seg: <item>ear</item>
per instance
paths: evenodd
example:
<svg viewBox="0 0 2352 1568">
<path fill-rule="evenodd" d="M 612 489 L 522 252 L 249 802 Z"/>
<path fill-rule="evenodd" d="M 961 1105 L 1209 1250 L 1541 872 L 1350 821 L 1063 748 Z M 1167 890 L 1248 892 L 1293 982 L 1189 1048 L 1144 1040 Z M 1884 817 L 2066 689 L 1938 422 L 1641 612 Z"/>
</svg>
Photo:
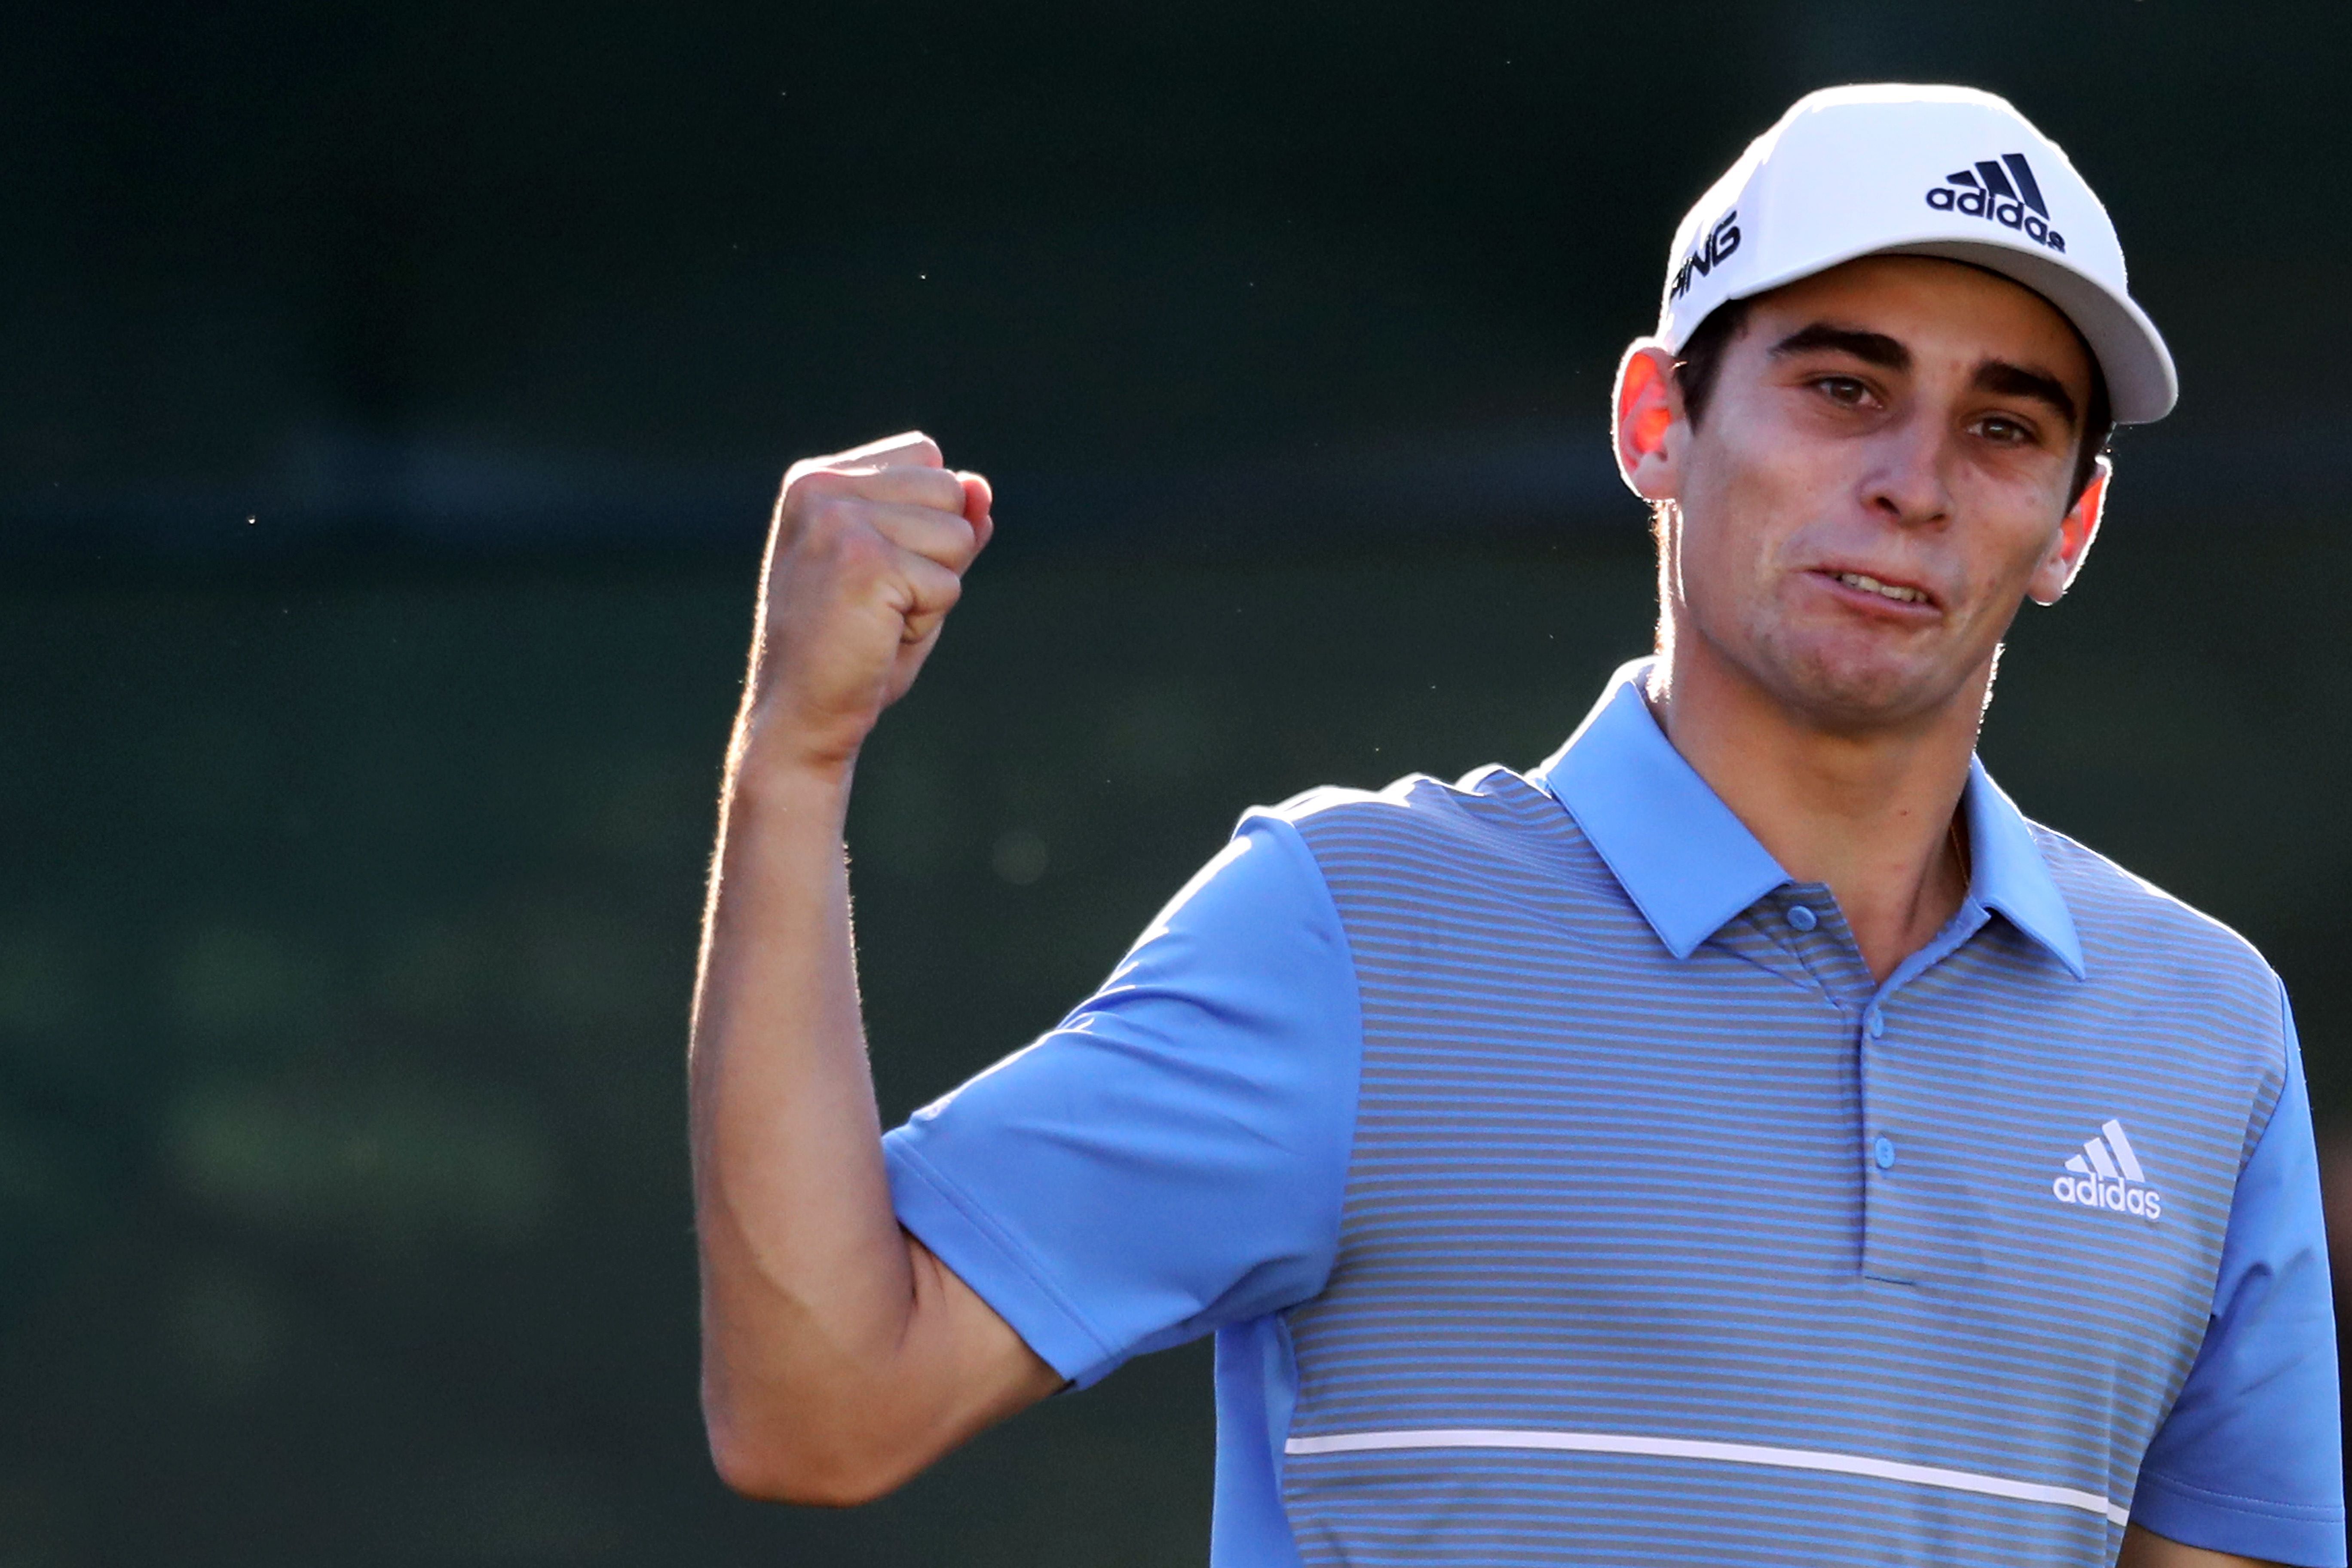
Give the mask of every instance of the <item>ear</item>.
<svg viewBox="0 0 2352 1568">
<path fill-rule="evenodd" d="M 1676 458 L 1686 425 L 1679 388 L 1674 378 L 1675 357 L 1653 339 L 1638 339 L 1626 349 L 1616 379 L 1613 405 L 1612 442 L 1622 479 L 1635 494 L 1649 502 L 1676 499 L 1679 490 Z"/>
<path fill-rule="evenodd" d="M 2104 456 L 2095 459 L 2094 473 L 2079 497 L 2062 521 L 2058 536 L 2029 581 L 2028 596 L 2044 606 L 2059 602 L 2083 567 L 2098 531 L 2113 471 L 2112 460 Z"/>
</svg>

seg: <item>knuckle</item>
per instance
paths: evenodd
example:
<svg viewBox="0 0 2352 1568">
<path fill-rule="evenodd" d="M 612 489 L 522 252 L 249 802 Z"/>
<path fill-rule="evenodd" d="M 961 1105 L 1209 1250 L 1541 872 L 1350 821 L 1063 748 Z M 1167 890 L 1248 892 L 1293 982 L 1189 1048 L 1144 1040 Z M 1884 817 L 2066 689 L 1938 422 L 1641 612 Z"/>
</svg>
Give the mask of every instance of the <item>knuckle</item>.
<svg viewBox="0 0 2352 1568">
<path fill-rule="evenodd" d="M 855 577 L 864 574 L 874 542 L 871 530 L 863 526 L 856 509 L 834 498 L 817 498 L 801 507 L 788 523 L 782 556 L 786 571 L 813 584 L 833 577 Z"/>
<path fill-rule="evenodd" d="M 864 509 L 853 496 L 825 490 L 808 496 L 799 508 L 798 520 L 803 535 L 821 546 L 835 547 L 859 533 L 868 531 Z"/>
<path fill-rule="evenodd" d="M 788 468 L 783 484 L 783 493 L 788 500 L 793 497 L 821 492 L 835 488 L 843 477 L 838 471 L 826 466 L 827 459 L 807 458 L 794 463 Z"/>
<path fill-rule="evenodd" d="M 820 470 L 796 474 L 788 479 L 780 498 L 778 510 L 780 521 L 790 526 L 804 526 L 835 495 L 834 488 L 826 481 L 832 477 Z"/>
</svg>

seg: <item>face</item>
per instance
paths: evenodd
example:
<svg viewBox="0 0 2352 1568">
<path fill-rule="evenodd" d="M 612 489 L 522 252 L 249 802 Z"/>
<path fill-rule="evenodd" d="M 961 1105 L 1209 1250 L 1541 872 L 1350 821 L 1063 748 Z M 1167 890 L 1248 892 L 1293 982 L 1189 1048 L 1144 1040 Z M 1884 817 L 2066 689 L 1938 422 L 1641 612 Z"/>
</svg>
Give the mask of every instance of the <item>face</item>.
<svg viewBox="0 0 2352 1568">
<path fill-rule="evenodd" d="M 1687 419 L 1663 351 L 1636 345 L 1621 381 L 1619 448 L 1628 479 L 1647 500 L 1666 501 L 1661 598 L 1675 659 L 1717 659 L 1813 724 L 1843 731 L 1908 724 L 1966 706 L 1972 724 L 2003 635 L 2026 595 L 2052 603 L 2063 592 L 2095 532 L 2103 479 L 2070 509 L 2075 458 L 2091 384 L 2091 363 L 2071 324 L 2039 295 L 1992 273 L 1938 258 L 1872 257 L 1760 296 L 1725 354 L 1700 426 Z"/>
</svg>

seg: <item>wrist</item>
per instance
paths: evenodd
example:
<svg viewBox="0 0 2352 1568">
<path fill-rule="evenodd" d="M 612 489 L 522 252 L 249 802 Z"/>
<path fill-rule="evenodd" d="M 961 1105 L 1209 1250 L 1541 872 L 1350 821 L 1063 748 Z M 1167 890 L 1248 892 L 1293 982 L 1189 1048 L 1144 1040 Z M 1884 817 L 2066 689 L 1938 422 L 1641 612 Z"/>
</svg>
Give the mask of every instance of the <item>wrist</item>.
<svg viewBox="0 0 2352 1568">
<path fill-rule="evenodd" d="M 732 796 L 790 801 L 804 805 L 828 799 L 846 800 L 854 773 L 856 752 L 810 745 L 806 738 L 747 721 L 739 726 L 728 771 L 728 792 Z"/>
</svg>

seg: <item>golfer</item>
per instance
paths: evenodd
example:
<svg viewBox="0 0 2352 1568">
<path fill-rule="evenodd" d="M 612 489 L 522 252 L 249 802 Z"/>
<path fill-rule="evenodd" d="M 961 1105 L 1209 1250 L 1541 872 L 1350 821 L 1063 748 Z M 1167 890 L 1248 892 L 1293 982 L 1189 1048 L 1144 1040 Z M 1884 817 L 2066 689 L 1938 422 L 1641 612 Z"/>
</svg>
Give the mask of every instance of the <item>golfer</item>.
<svg viewBox="0 0 2352 1568">
<path fill-rule="evenodd" d="M 914 435 L 794 467 L 777 509 L 746 696 L 730 757 L 691 1050 L 709 1432 L 721 1473 L 751 1495 L 841 1504 L 881 1495 L 988 1424 L 1155 1348 L 1216 1336 L 1218 1568 L 1318 1564 L 2343 1564 L 2335 1344 L 2306 1090 L 2280 981 L 2237 935 L 2018 811 L 1973 757 L 2002 638 L 2024 600 L 2054 605 L 2085 565 L 2106 498 L 2111 424 L 2158 419 L 2176 398 L 2168 352 L 2130 294 L 2114 227 L 2065 155 L 2001 100 L 1962 89 L 1879 85 L 1804 98 L 1698 200 L 1673 243 L 1656 331 L 1628 348 L 1614 391 L 1616 460 L 1657 521 L 1659 616 L 1654 655 L 1618 671 L 1574 736 L 1537 769 L 1309 795 L 1255 812 L 1060 1027 L 882 1136 L 864 1055 L 842 837 L 854 762 L 878 713 L 914 679 L 992 527 L 990 487 Z"/>
</svg>

